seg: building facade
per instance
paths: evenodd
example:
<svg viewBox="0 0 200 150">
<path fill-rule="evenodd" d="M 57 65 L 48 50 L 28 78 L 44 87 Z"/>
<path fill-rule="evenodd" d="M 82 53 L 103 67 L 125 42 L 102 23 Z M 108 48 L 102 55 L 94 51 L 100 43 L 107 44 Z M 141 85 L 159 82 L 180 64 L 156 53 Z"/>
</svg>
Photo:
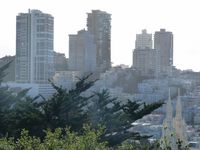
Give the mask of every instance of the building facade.
<svg viewBox="0 0 200 150">
<path fill-rule="evenodd" d="M 16 74 L 15 78 L 16 82 L 25 83 L 47 83 L 48 79 L 52 78 L 52 77 L 54 73 L 53 46 L 54 36 L 54 17 L 49 14 L 44 13 L 38 10 L 29 10 L 29 12 L 27 13 L 20 13 L 16 18 L 16 55 L 15 70 Z"/>
<path fill-rule="evenodd" d="M 152 49 L 152 34 L 148 34 L 146 29 L 143 29 L 141 34 L 136 34 L 135 48 L 138 49 Z"/>
<path fill-rule="evenodd" d="M 111 14 L 106 13 L 108 12 L 97 10 L 92 10 L 92 12 L 90 13 L 88 13 L 87 22 L 87 29 L 94 37 L 94 41 L 96 45 L 97 51 L 96 59 L 97 61 L 97 67 L 99 72 L 104 72 L 110 68 L 111 66 Z"/>
<path fill-rule="evenodd" d="M 157 55 L 158 61 L 157 65 L 158 64 L 159 65 L 158 67 L 159 73 L 164 74 L 166 74 L 165 75 L 170 73 L 170 69 L 172 68 L 173 64 L 173 36 L 172 32 L 169 32 L 164 29 L 160 29 L 160 31 L 155 32 L 154 39 L 154 47 L 158 52 L 158 57 Z"/>
<path fill-rule="evenodd" d="M 96 44 L 95 44 L 93 35 L 89 32 L 85 30 L 82 30 L 77 33 L 78 34 L 73 34 L 69 35 L 69 70 L 73 71 L 90 72 L 95 72 L 96 70 L 97 63 L 96 58 Z"/>
<path fill-rule="evenodd" d="M 56 72 L 53 78 L 53 80 L 54 84 L 58 86 L 63 88 L 64 89 L 70 90 L 76 87 L 75 86 L 75 85 L 83 75 L 81 72 L 77 71 L 59 71 L 57 72 Z"/>
<path fill-rule="evenodd" d="M 142 33 L 136 35 L 135 48 L 133 52 L 133 68 L 137 70 L 140 74 L 140 75 L 145 76 L 155 76 L 156 70 L 156 55 L 157 51 L 154 49 L 152 49 L 152 34 L 148 34 L 146 30 L 142 30 Z"/>
<path fill-rule="evenodd" d="M 68 69 L 68 58 L 66 58 L 64 53 L 55 52 L 54 50 L 54 64 L 55 72 L 60 71 L 67 71 Z"/>
<path fill-rule="evenodd" d="M 147 49 L 135 49 L 133 52 L 133 68 L 137 70 L 140 74 L 140 75 L 145 76 L 149 76 L 154 77 L 156 73 L 156 55 L 157 51 L 155 49 L 151 49 L 145 48 Z"/>
<path fill-rule="evenodd" d="M 2 80 L 4 82 L 8 82 L 15 81 L 15 56 L 5 56 L 1 58 L 0 59 L 0 67 L 3 67 L 5 65 L 9 63 L 9 64 L 8 68 L 4 71 L 5 73 L 5 75 Z"/>
</svg>

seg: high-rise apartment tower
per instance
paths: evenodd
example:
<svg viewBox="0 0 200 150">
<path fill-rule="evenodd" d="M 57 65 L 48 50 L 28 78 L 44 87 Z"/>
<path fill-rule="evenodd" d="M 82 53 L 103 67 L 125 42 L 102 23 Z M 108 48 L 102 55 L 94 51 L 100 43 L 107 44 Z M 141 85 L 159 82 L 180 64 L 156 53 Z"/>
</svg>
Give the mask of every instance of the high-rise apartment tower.
<svg viewBox="0 0 200 150">
<path fill-rule="evenodd" d="M 169 32 L 164 29 L 160 29 L 160 31 L 155 32 L 154 39 L 154 48 L 158 51 L 158 55 L 157 57 L 158 59 L 159 71 L 162 74 L 169 74 L 173 64 L 173 36 L 172 32 Z"/>
<path fill-rule="evenodd" d="M 98 10 L 92 10 L 92 12 L 90 13 L 88 13 L 87 24 L 87 29 L 94 37 L 94 43 L 96 44 L 97 52 L 96 58 L 97 60 L 97 67 L 100 72 L 103 72 L 107 70 L 111 67 L 111 14 L 109 14 L 106 12 Z"/>
<path fill-rule="evenodd" d="M 93 36 L 87 31 L 86 30 L 82 30 L 75 34 L 70 34 L 69 37 L 69 69 L 73 71 L 90 72 L 95 72 L 96 70 L 96 45 L 95 45 Z"/>
<path fill-rule="evenodd" d="M 15 79 L 17 82 L 26 83 L 47 83 L 49 79 L 53 76 L 54 72 L 53 55 L 54 28 L 54 19 L 50 14 L 46 14 L 38 10 L 29 10 L 29 12 L 27 13 L 20 13 L 16 18 L 16 65 L 15 70 L 16 68 L 16 74 Z"/>
<path fill-rule="evenodd" d="M 137 70 L 140 74 L 140 75 L 145 76 L 155 76 L 156 70 L 156 50 L 154 49 L 152 49 L 152 34 L 148 34 L 146 30 L 142 30 L 142 33 L 136 35 L 135 48 L 133 52 L 133 68 Z"/>
<path fill-rule="evenodd" d="M 138 49 L 148 49 L 146 48 L 151 49 L 152 49 L 152 34 L 148 34 L 145 28 L 143 31 L 142 29 L 142 34 L 136 34 L 135 48 Z"/>
</svg>

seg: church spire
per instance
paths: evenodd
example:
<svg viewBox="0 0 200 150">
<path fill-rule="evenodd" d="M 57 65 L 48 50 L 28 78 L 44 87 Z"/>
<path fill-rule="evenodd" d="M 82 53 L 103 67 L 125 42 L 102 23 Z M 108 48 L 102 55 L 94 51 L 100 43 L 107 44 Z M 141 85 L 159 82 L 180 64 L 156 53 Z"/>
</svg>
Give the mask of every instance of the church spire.
<svg viewBox="0 0 200 150">
<path fill-rule="evenodd" d="M 173 150 L 177 150 L 177 147 L 176 142 L 178 139 L 182 141 L 184 146 L 185 146 L 189 143 L 187 143 L 186 126 L 185 122 L 182 116 L 182 107 L 180 95 L 180 89 L 178 89 L 178 93 L 176 107 L 176 114 L 174 118 L 173 115 L 173 110 L 171 98 L 171 93 L 169 88 L 169 95 L 168 100 L 166 106 L 166 117 L 163 122 L 163 128 L 162 133 L 163 137 L 167 139 L 169 141 L 170 145 L 171 146 Z M 173 134 L 174 133 L 176 134 Z"/>
<path fill-rule="evenodd" d="M 186 126 L 185 121 L 182 116 L 182 107 L 180 95 L 180 89 L 178 89 L 178 95 L 176 105 L 176 115 L 173 121 L 174 127 L 176 131 L 176 138 L 181 140 L 185 146 L 187 143 L 187 139 L 186 130 Z"/>
<path fill-rule="evenodd" d="M 166 110 L 167 111 L 166 114 L 166 118 L 168 121 L 172 121 L 173 116 L 173 112 L 171 98 L 171 92 L 169 87 L 169 94 L 167 103 Z"/>
<path fill-rule="evenodd" d="M 166 106 L 166 117 L 163 122 L 163 124 L 162 135 L 165 140 L 166 137 L 167 141 L 171 144 L 170 145 L 173 149 L 174 150 L 176 142 L 175 144 L 175 140 L 176 141 L 174 136 L 172 136 L 174 132 L 173 123 L 173 109 L 171 99 L 171 92 L 169 87 L 169 94 Z"/>
<path fill-rule="evenodd" d="M 180 96 L 180 90 L 178 87 L 178 94 L 176 108 L 176 118 L 178 118 L 182 120 L 182 108 Z"/>
</svg>

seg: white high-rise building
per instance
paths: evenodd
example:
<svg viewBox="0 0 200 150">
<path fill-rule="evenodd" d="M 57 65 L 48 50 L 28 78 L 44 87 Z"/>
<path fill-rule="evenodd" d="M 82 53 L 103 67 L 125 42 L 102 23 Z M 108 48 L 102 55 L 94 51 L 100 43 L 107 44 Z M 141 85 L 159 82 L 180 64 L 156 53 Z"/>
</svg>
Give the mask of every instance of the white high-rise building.
<svg viewBox="0 0 200 150">
<path fill-rule="evenodd" d="M 96 44 L 94 43 L 94 39 L 92 34 L 89 33 L 91 32 L 84 30 L 82 30 L 77 33 L 78 34 L 73 34 L 69 35 L 69 69 L 72 71 L 91 72 L 95 72 L 96 70 L 97 61 L 96 60 Z"/>
<path fill-rule="evenodd" d="M 29 10 L 29 12 L 27 13 L 20 13 L 16 18 L 16 65 L 15 70 L 16 68 L 16 74 L 15 78 L 16 82 L 25 83 L 48 83 L 48 79 L 52 78 L 54 74 L 53 50 L 54 32 L 54 19 L 52 15 L 44 13 L 38 10 Z"/>
<path fill-rule="evenodd" d="M 152 49 L 152 34 L 148 34 L 145 28 L 143 31 L 142 29 L 142 34 L 136 34 L 135 49 Z"/>
</svg>

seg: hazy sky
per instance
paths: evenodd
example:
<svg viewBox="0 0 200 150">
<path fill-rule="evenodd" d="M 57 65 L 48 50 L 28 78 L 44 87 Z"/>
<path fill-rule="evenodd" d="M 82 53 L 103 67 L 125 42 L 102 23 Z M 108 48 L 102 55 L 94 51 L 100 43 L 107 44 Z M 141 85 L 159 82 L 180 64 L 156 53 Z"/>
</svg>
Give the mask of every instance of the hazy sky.
<svg viewBox="0 0 200 150">
<path fill-rule="evenodd" d="M 86 27 L 87 12 L 91 12 L 92 9 L 99 9 L 112 14 L 112 30 L 111 41 L 112 61 L 114 65 L 123 64 L 132 65 L 132 52 L 135 46 L 135 38 L 136 34 L 141 33 L 141 29 L 147 29 L 147 33 L 153 33 L 163 28 L 174 33 L 174 65 L 181 69 L 192 69 L 200 72 L 200 0 L 2 0 L 0 6 L 0 57 L 7 55 L 15 55 L 16 15 L 21 12 L 28 12 L 28 9 L 38 9 L 46 13 L 51 13 L 54 17 L 54 47 L 55 51 L 65 53 L 68 58 L 68 34 L 73 34 Z"/>
</svg>

